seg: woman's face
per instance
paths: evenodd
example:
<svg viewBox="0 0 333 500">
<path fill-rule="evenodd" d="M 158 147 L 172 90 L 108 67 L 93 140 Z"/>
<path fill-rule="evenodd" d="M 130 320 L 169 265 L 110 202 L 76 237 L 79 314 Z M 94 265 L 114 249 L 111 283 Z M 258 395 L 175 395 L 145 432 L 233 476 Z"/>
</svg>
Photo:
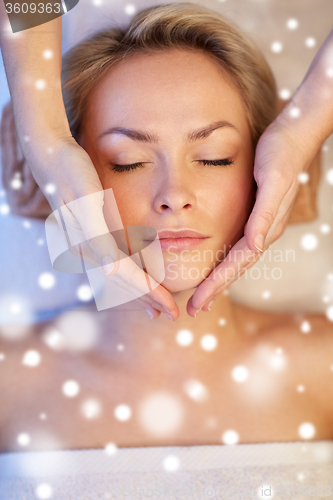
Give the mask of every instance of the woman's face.
<svg viewBox="0 0 333 500">
<path fill-rule="evenodd" d="M 118 63 L 91 92 L 80 142 L 89 155 L 99 175 L 104 190 L 112 187 L 124 226 L 150 226 L 157 230 L 192 230 L 199 234 L 160 235 L 166 274 L 162 283 L 169 291 L 174 292 L 196 287 L 224 257 L 232 245 L 241 237 L 254 200 L 253 162 L 254 158 L 249 127 L 239 92 L 222 74 L 216 63 L 204 52 L 174 49 L 150 55 L 140 54 Z"/>
</svg>

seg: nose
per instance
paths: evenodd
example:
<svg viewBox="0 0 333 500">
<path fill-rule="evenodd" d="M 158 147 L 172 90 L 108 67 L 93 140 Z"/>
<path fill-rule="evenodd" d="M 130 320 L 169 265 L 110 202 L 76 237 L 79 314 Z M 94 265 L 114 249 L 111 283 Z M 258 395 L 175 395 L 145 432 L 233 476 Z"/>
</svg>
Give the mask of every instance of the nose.
<svg viewBox="0 0 333 500">
<path fill-rule="evenodd" d="M 182 210 L 191 211 L 196 207 L 197 201 L 194 187 L 190 172 L 186 170 L 186 168 L 180 165 L 172 169 L 168 169 L 163 175 L 160 175 L 158 189 L 154 197 L 153 204 L 154 210 L 158 213 L 168 213 L 176 215 L 182 214 Z"/>
</svg>

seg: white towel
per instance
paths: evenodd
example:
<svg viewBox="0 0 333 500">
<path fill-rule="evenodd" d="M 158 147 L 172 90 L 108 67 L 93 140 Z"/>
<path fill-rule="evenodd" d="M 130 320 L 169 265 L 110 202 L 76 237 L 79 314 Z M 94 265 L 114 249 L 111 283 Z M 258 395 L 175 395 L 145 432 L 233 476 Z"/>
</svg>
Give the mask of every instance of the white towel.
<svg viewBox="0 0 333 500">
<path fill-rule="evenodd" d="M 155 447 L 119 449 L 111 456 L 101 449 L 0 454 L 0 500 L 34 500 L 38 498 L 52 498 L 52 500 L 145 499 L 203 500 L 210 498 L 219 498 L 239 500 L 250 498 L 263 498 L 288 499 L 295 498 L 297 493 L 299 498 L 325 498 L 333 485 L 333 443 L 328 441 L 316 442 L 287 442 L 277 443 L 181 447 Z M 321 487 L 324 495 L 320 495 Z"/>
<path fill-rule="evenodd" d="M 86 274 L 69 274 L 57 272 L 53 270 L 46 243 L 45 232 L 45 221 L 34 218 L 18 216 L 11 214 L 6 195 L 1 182 L 1 164 L 0 166 L 0 286 L 0 331 L 2 325 L 11 324 L 32 324 L 52 319 L 65 310 L 81 307 L 87 303 L 79 298 L 89 296 L 89 282 Z M 92 297 L 89 303 L 94 305 L 94 301 Z"/>
</svg>

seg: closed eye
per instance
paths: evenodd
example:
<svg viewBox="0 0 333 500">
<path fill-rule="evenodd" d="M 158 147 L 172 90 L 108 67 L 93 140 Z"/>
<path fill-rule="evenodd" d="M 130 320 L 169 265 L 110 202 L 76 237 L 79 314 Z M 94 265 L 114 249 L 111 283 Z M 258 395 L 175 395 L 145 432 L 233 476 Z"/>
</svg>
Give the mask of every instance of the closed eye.
<svg viewBox="0 0 333 500">
<path fill-rule="evenodd" d="M 218 160 L 199 160 L 199 162 L 204 164 L 205 165 L 221 166 L 230 165 L 234 163 L 234 160 L 228 159 L 222 159 Z"/>
<path fill-rule="evenodd" d="M 110 169 L 115 171 L 117 172 L 121 172 L 133 170 L 144 167 L 145 163 L 141 162 L 137 163 L 124 165 L 114 164 Z M 218 160 L 198 160 L 198 162 L 204 164 L 202 165 L 221 166 L 226 166 L 230 165 L 234 163 L 234 160 L 230 159 L 220 159 Z"/>
<path fill-rule="evenodd" d="M 138 168 L 144 167 L 145 164 L 141 162 L 141 163 L 130 164 L 126 165 L 120 165 L 114 164 L 110 169 L 115 171 L 118 172 L 122 172 L 127 171 L 134 170 Z"/>
</svg>

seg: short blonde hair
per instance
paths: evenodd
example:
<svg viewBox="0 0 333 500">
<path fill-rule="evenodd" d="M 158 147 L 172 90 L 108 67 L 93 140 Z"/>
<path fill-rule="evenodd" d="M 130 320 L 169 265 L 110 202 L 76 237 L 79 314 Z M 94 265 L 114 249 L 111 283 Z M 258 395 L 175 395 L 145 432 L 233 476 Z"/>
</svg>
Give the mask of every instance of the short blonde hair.
<svg viewBox="0 0 333 500">
<path fill-rule="evenodd" d="M 82 124 L 84 120 L 88 97 L 91 91 L 114 65 L 125 58 L 132 57 L 138 53 L 154 53 L 176 48 L 203 50 L 219 64 L 224 75 L 231 80 L 238 89 L 242 99 L 251 134 L 254 150 L 261 135 L 276 116 L 277 100 L 276 84 L 272 73 L 264 57 L 253 41 L 244 34 L 239 28 L 219 14 L 207 8 L 189 3 L 178 3 L 159 6 L 143 10 L 136 15 L 127 29 L 111 28 L 103 31 L 80 43 L 66 53 L 63 60 L 62 87 L 67 116 L 73 137 L 79 142 Z"/>
</svg>

